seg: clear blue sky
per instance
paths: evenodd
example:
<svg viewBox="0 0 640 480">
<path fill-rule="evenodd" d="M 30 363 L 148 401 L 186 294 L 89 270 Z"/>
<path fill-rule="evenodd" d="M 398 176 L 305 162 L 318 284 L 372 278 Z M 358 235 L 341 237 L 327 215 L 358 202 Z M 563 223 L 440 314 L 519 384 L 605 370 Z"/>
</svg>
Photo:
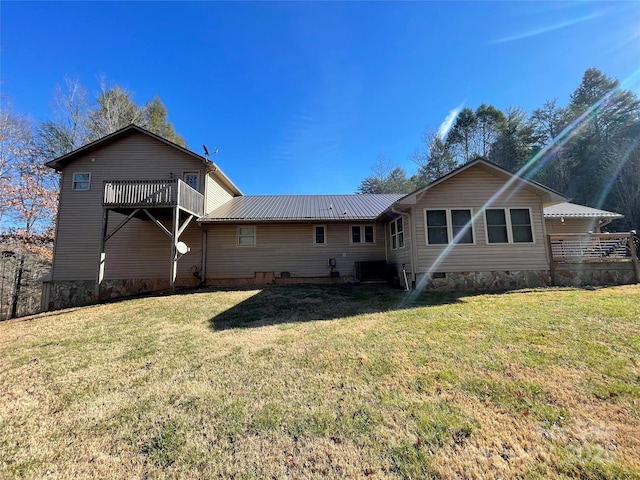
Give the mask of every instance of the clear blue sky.
<svg viewBox="0 0 640 480">
<path fill-rule="evenodd" d="M 587 68 L 594 67 L 622 81 L 640 69 L 640 2 L 394 2 L 309 3 L 305 2 L 177 2 L 0 2 L 1 29 L 1 93 L 17 110 L 37 120 L 49 117 L 55 85 L 63 84 L 65 75 L 77 76 L 93 95 L 99 88 L 99 75 L 132 91 L 140 105 L 158 93 L 169 110 L 170 119 L 194 151 L 202 154 L 202 144 L 220 149 L 214 160 L 246 194 L 353 193 L 381 153 L 409 171 L 415 170 L 407 155 L 419 147 L 424 127 L 438 128 L 452 110 L 461 105 L 473 108 L 484 102 L 502 109 L 516 105 L 529 112 L 555 97 L 564 106 Z"/>
</svg>

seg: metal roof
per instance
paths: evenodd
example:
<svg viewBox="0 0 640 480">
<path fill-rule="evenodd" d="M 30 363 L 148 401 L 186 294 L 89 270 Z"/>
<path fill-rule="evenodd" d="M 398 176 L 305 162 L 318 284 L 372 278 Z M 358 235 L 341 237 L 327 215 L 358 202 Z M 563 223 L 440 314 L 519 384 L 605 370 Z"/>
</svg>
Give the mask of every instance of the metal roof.
<svg viewBox="0 0 640 480">
<path fill-rule="evenodd" d="M 277 195 L 255 196 L 241 196 L 235 197 L 198 220 L 201 222 L 217 222 L 282 221 L 323 221 L 362 220 L 371 221 L 376 219 L 404 194 L 354 194 L 352 195 Z"/>
<path fill-rule="evenodd" d="M 618 218 L 624 218 L 624 216 L 620 214 L 571 203 L 567 202 L 563 202 L 555 205 L 544 208 L 544 218 L 558 218 L 563 217 L 572 218 L 609 218 L 613 219 Z"/>
</svg>

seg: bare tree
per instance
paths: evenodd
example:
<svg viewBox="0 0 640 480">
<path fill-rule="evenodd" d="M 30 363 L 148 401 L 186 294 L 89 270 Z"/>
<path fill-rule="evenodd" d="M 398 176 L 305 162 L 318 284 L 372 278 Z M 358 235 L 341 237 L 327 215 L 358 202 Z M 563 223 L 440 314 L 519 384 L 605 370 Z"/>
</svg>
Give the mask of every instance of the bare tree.
<svg viewBox="0 0 640 480">
<path fill-rule="evenodd" d="M 119 86 L 108 87 L 104 76 L 101 80 L 101 91 L 96 100 L 96 107 L 90 111 L 88 120 L 89 138 L 92 141 L 101 138 L 129 125 L 130 124 L 136 124 L 141 125 L 143 122 L 143 110 L 133 102 L 131 93 Z"/>
<path fill-rule="evenodd" d="M 39 127 L 39 141 L 42 154 L 45 159 L 50 160 L 74 150 L 87 143 L 89 135 L 88 120 L 89 107 L 87 91 L 81 84 L 78 78 L 65 77 L 65 89 L 57 85 L 52 106 L 53 118 L 42 122 Z"/>
</svg>

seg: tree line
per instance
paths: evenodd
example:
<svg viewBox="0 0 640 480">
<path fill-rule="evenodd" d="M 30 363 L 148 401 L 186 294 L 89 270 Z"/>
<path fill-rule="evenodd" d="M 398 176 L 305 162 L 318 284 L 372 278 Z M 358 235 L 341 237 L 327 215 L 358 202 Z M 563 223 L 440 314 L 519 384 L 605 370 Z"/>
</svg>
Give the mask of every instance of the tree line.
<svg viewBox="0 0 640 480">
<path fill-rule="evenodd" d="M 426 185 L 464 164 L 481 157 L 513 172 L 520 172 L 524 177 L 541 183 L 563 194 L 573 202 L 593 207 L 622 213 L 626 218 L 618 222 L 618 229 L 640 229 L 640 101 L 634 92 L 621 88 L 619 80 L 609 77 L 593 67 L 584 73 L 581 83 L 571 95 L 567 105 L 561 107 L 556 99 L 547 101 L 530 114 L 518 107 L 510 107 L 503 111 L 491 105 L 482 104 L 474 110 L 466 107 L 459 112 L 453 125 L 447 133 L 427 128 L 421 140 L 421 147 L 410 155 L 417 169 L 410 177 L 405 171 L 380 154 L 370 175 L 362 181 L 356 193 L 407 193 Z"/>
</svg>

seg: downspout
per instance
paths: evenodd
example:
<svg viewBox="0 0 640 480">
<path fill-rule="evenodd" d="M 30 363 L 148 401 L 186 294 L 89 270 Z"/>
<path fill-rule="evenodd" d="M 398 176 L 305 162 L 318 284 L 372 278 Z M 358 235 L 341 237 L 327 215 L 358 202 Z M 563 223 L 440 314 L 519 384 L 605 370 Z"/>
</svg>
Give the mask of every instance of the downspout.
<svg viewBox="0 0 640 480">
<path fill-rule="evenodd" d="M 207 253 L 207 231 L 204 225 L 200 224 L 202 232 L 202 244 L 201 273 L 200 286 L 206 285 L 206 275 Z"/>
</svg>

